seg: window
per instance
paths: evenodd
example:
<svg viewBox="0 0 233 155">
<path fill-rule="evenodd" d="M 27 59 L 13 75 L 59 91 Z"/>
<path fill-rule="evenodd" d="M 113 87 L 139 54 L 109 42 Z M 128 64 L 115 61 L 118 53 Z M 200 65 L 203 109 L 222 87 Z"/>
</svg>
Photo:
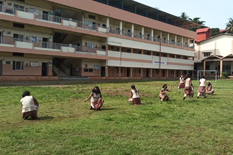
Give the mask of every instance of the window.
<svg viewBox="0 0 233 155">
<path fill-rule="evenodd" d="M 11 61 L 6 61 L 6 64 L 9 65 L 11 64 Z"/>
<path fill-rule="evenodd" d="M 123 72 L 123 68 L 121 68 L 121 74 Z"/>
<path fill-rule="evenodd" d="M 210 65 L 206 65 L 206 70 L 210 70 Z"/>
<path fill-rule="evenodd" d="M 13 70 L 23 70 L 24 68 L 23 69 L 24 62 L 22 61 L 13 61 Z"/>
<path fill-rule="evenodd" d="M 84 72 L 88 72 L 88 69 L 84 69 Z"/>
<path fill-rule="evenodd" d="M 92 43 L 88 43 L 88 47 L 90 48 L 94 48 L 94 44 Z"/>
<path fill-rule="evenodd" d="M 174 70 L 173 71 L 172 69 L 171 74 L 174 75 Z"/>
<path fill-rule="evenodd" d="M 160 70 L 156 69 L 156 74 L 159 74 L 159 71 Z"/>
<path fill-rule="evenodd" d="M 93 69 L 89 69 L 89 72 L 93 72 Z"/>
<path fill-rule="evenodd" d="M 15 4 L 14 5 L 15 10 L 24 11 L 24 6 L 19 5 Z"/>
<path fill-rule="evenodd" d="M 167 57 L 167 54 L 163 54 L 163 57 Z"/>
<path fill-rule="evenodd" d="M 141 69 L 139 69 L 139 73 L 141 73 Z"/>
<path fill-rule="evenodd" d="M 25 0 L 24 0 L 18 0 L 16 1 L 25 2 Z"/>
<path fill-rule="evenodd" d="M 106 24 L 103 24 L 102 27 L 105 28 L 106 28 Z"/>
<path fill-rule="evenodd" d="M 24 36 L 22 35 L 17 34 L 13 34 L 13 37 L 14 41 L 19 41 L 23 42 L 24 40 Z"/>
<path fill-rule="evenodd" d="M 13 57 L 14 56 L 24 57 L 24 53 L 13 53 Z"/>
<path fill-rule="evenodd" d="M 22 28 L 24 28 L 24 24 L 13 23 L 13 27 Z"/>
<path fill-rule="evenodd" d="M 204 53 L 204 57 L 206 57 L 210 56 L 210 53 Z"/>
<path fill-rule="evenodd" d="M 177 59 L 181 59 L 181 56 L 179 55 L 176 56 Z"/>
<path fill-rule="evenodd" d="M 89 15 L 89 18 L 93 19 L 97 18 L 95 16 L 91 15 Z"/>
</svg>

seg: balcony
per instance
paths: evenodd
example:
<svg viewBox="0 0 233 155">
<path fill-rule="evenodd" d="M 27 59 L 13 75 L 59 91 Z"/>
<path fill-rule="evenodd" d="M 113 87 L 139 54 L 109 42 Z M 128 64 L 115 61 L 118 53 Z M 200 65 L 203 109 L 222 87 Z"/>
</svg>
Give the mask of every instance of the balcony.
<svg viewBox="0 0 233 155">
<path fill-rule="evenodd" d="M 74 20 L 70 18 L 68 18 L 60 17 L 48 14 L 40 14 L 36 15 L 32 13 L 24 11 L 24 10 L 17 8 L 11 7 L 13 6 L 0 5 L 0 14 L 2 14 L 19 17 L 19 18 L 23 18 L 31 20 L 35 20 L 49 23 L 66 26 L 69 27 L 75 28 L 88 30 L 96 32 L 104 33 L 108 33 L 107 32 L 106 28 L 100 27 L 94 24 L 90 25 L 86 25 L 88 24 L 81 22 L 83 21 Z"/>
<path fill-rule="evenodd" d="M 58 43 L 48 42 L 39 41 L 35 43 L 31 42 L 29 41 L 31 40 L 26 40 L 22 38 L 3 37 L 0 37 L 0 46 L 11 47 L 21 48 L 28 49 L 45 51 L 49 51 L 67 53 L 75 53 L 80 54 L 95 55 L 104 56 L 106 55 L 106 51 L 104 49 L 98 48 L 92 48 L 84 46 L 78 46 L 70 44 L 62 44 Z"/>
<path fill-rule="evenodd" d="M 135 33 L 124 31 L 117 29 L 115 30 L 111 28 L 108 28 L 108 32 L 114 34 L 130 37 L 139 39 L 146 40 L 154 42 L 160 43 L 160 38 L 154 37 L 143 35 L 140 33 L 135 32 Z M 182 44 L 181 42 L 177 42 L 166 40 L 161 40 L 161 43 L 166 44 L 168 44 L 176 46 L 188 48 L 193 49 L 195 48 L 192 46 L 187 45 L 189 44 Z"/>
</svg>

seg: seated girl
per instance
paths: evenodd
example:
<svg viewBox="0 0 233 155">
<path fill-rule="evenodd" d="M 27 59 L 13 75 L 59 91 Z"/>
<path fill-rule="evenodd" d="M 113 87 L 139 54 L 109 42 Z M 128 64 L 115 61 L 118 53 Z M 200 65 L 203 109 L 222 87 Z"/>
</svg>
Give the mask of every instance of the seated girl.
<svg viewBox="0 0 233 155">
<path fill-rule="evenodd" d="M 92 91 L 89 97 L 85 100 L 83 101 L 85 102 L 89 100 L 90 99 L 91 99 L 90 110 L 94 109 L 97 110 L 101 110 L 103 105 L 104 101 L 102 98 L 102 95 L 100 90 L 98 86 L 95 86 Z"/>
<path fill-rule="evenodd" d="M 170 84 L 170 90 L 167 89 L 167 85 L 165 84 L 164 84 L 160 92 L 159 96 L 161 101 L 168 101 L 169 99 L 168 94 L 167 96 L 166 92 L 171 92 L 172 91 L 172 87 Z"/>
<path fill-rule="evenodd" d="M 209 81 L 208 83 L 208 87 L 206 89 L 206 94 L 209 95 L 213 95 L 214 93 L 214 89 L 211 83 Z"/>
<path fill-rule="evenodd" d="M 137 88 L 136 90 L 136 88 L 133 84 L 131 87 L 130 95 L 130 99 L 129 97 L 128 102 L 133 102 L 135 106 L 136 105 L 141 105 L 142 104 L 140 98 L 139 92 Z"/>
<path fill-rule="evenodd" d="M 194 87 L 192 83 L 191 85 L 191 91 L 192 89 L 191 94 L 193 98 L 194 95 Z"/>
<path fill-rule="evenodd" d="M 33 119 L 38 119 L 37 113 L 38 115 L 39 104 L 37 100 L 32 96 L 30 96 L 30 92 L 29 91 L 25 91 L 22 96 L 23 97 L 20 101 L 22 106 L 22 118 L 24 119 L 28 119 L 30 117 Z"/>
</svg>

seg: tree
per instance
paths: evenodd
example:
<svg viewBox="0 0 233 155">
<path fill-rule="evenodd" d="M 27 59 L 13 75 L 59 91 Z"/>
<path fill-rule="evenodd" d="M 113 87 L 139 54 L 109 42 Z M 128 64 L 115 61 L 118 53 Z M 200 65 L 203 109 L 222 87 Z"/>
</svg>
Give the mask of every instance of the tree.
<svg viewBox="0 0 233 155">
<path fill-rule="evenodd" d="M 211 37 L 215 36 L 219 34 L 220 30 L 219 28 L 211 28 Z"/>
<path fill-rule="evenodd" d="M 182 12 L 180 17 L 183 19 L 188 20 L 189 18 L 189 16 L 184 12 Z"/>
<path fill-rule="evenodd" d="M 231 17 L 226 25 L 226 30 L 228 30 L 228 32 L 233 32 L 233 19 Z"/>
<path fill-rule="evenodd" d="M 191 19 L 193 18 L 189 18 L 190 21 L 194 23 L 196 23 L 200 25 L 204 26 L 205 21 L 200 21 L 200 17 L 194 17 L 196 18 Z"/>
</svg>

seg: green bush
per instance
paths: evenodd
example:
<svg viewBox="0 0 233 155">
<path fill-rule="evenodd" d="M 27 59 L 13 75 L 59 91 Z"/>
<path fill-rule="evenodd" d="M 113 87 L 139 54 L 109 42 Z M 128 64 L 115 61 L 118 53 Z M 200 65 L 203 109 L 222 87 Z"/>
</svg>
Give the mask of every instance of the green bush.
<svg viewBox="0 0 233 155">
<path fill-rule="evenodd" d="M 228 77 L 228 73 L 226 72 L 222 72 L 222 79 L 226 79 Z"/>
</svg>

